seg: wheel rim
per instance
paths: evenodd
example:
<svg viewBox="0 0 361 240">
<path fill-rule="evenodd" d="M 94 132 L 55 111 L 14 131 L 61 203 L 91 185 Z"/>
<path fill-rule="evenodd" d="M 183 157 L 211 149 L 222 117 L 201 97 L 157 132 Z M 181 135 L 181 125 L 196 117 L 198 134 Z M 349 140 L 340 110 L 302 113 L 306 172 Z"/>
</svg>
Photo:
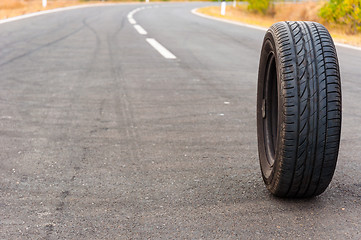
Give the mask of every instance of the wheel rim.
<svg viewBox="0 0 361 240">
<path fill-rule="evenodd" d="M 271 51 L 269 54 L 266 67 L 265 81 L 265 85 L 263 97 L 262 111 L 263 119 L 264 143 L 266 155 L 267 160 L 270 167 L 273 167 L 275 161 L 276 155 L 276 148 L 278 136 L 278 97 L 277 76 L 277 72 L 274 52 Z"/>
</svg>

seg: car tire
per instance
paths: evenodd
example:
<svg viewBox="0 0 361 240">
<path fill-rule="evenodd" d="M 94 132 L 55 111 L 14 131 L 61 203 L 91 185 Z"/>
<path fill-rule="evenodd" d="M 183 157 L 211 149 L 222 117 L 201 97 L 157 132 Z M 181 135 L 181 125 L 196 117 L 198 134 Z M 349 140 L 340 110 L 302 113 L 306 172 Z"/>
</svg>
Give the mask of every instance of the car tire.
<svg viewBox="0 0 361 240">
<path fill-rule="evenodd" d="M 319 23 L 311 22 L 296 21 L 294 22 L 280 22 L 271 26 L 264 38 L 260 59 L 257 94 L 257 128 L 259 156 L 262 175 L 268 190 L 273 194 L 280 197 L 309 197 L 316 196 L 325 191 L 332 179 L 336 166 L 339 148 L 341 127 L 341 86 L 338 59 L 333 41 L 327 29 Z"/>
</svg>

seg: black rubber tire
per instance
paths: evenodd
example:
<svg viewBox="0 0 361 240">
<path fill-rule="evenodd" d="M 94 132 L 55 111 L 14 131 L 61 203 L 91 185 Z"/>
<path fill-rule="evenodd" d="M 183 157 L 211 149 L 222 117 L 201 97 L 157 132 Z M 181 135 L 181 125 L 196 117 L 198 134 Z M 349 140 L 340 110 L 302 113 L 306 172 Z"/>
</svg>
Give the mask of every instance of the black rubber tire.
<svg viewBox="0 0 361 240">
<path fill-rule="evenodd" d="M 272 25 L 265 35 L 260 59 L 257 98 L 257 127 L 259 156 L 263 179 L 269 191 L 273 194 L 280 197 L 310 197 L 318 195 L 325 191 L 332 179 L 336 165 L 339 147 L 341 126 L 341 86 L 338 60 L 333 40 L 325 27 L 317 22 L 280 22 Z"/>
</svg>

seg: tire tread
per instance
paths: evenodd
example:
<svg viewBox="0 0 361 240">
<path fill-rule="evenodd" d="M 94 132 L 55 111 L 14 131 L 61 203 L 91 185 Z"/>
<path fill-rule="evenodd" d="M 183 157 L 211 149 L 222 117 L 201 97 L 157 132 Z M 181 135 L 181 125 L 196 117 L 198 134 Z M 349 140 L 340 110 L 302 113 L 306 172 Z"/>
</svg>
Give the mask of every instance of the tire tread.
<svg viewBox="0 0 361 240">
<path fill-rule="evenodd" d="M 281 92 L 283 99 L 282 114 L 283 122 L 280 128 L 283 143 L 279 148 L 279 161 L 272 181 L 267 187 L 275 195 L 286 197 L 309 197 L 321 194 L 327 187 L 331 181 L 335 170 L 339 147 L 341 126 L 341 86 L 337 55 L 332 39 L 325 27 L 317 23 L 296 21 L 298 22 L 282 22 L 274 24 L 269 31 L 273 32 L 279 60 L 281 76 Z"/>
</svg>

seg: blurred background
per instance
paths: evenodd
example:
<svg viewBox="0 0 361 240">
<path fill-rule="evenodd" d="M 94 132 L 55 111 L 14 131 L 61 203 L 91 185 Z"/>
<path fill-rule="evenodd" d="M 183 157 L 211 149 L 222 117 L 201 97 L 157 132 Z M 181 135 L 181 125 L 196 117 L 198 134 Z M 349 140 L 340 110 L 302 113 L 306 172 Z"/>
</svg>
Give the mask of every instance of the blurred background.
<svg viewBox="0 0 361 240">
<path fill-rule="evenodd" d="M 213 16 L 260 26 L 267 27 L 278 21 L 290 21 L 303 20 L 320 22 L 327 27 L 336 41 L 361 46 L 361 0 L 347 0 L 313 1 L 293 0 L 289 1 L 269 0 L 256 0 L 238 1 L 230 0 L 227 5 L 226 14 L 222 15 L 220 6 L 211 6 L 197 10 L 201 13 Z M 136 1 L 118 0 L 47 0 L 47 4 L 44 8 L 42 0 L 0 0 L 0 19 L 4 19 L 16 16 L 47 9 L 85 4 L 113 3 L 118 2 L 144 2 L 145 0 Z"/>
</svg>

